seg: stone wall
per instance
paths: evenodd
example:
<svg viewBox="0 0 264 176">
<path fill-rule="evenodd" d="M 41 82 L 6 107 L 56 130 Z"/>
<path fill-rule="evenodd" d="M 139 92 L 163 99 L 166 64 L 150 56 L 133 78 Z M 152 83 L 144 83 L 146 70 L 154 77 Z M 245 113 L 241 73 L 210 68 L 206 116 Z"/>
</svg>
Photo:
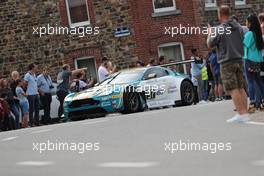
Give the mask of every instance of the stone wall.
<svg viewBox="0 0 264 176">
<path fill-rule="evenodd" d="M 225 4 L 231 6 L 232 12 L 232 14 L 237 16 L 239 20 L 240 23 L 244 25 L 245 23 L 246 17 L 251 13 L 257 13 L 257 14 L 264 11 L 264 0 L 246 0 L 246 5 L 235 5 L 235 0 L 217 0 L 217 6 L 220 6 Z M 217 8 L 205 8 L 204 11 L 204 19 L 203 23 L 206 24 L 207 24 L 212 21 L 216 21 L 218 20 L 217 13 Z"/>
<path fill-rule="evenodd" d="M 33 27 L 39 27 L 48 25 L 53 26 L 68 26 L 68 21 L 65 0 L 0 0 L 0 77 L 6 77 L 10 75 L 11 71 L 16 70 L 22 73 L 26 73 L 27 65 L 32 62 L 37 62 L 42 66 L 47 66 L 51 68 L 52 75 L 54 76 L 59 72 L 60 68 L 63 63 L 68 63 L 74 66 L 74 59 L 86 56 L 94 56 L 98 65 L 102 56 L 106 56 L 113 60 L 121 68 L 130 67 L 136 58 L 134 52 L 135 43 L 132 36 L 118 38 L 114 38 L 113 31 L 116 27 L 125 26 L 132 27 L 130 25 L 132 18 L 129 14 L 129 8 L 127 0 L 87 0 L 89 7 L 89 15 L 91 18 L 91 26 L 94 27 L 98 26 L 100 31 L 99 35 L 88 35 L 82 38 L 75 35 L 47 35 L 40 37 L 37 35 L 33 35 Z"/>
</svg>

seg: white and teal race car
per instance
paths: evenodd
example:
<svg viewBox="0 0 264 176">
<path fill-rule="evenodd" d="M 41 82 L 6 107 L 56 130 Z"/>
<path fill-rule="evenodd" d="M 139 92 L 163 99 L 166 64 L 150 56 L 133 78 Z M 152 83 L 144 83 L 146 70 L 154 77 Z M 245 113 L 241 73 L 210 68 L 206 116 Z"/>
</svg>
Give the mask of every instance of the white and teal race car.
<svg viewBox="0 0 264 176">
<path fill-rule="evenodd" d="M 112 74 L 105 80 L 94 87 L 78 93 L 71 93 L 65 98 L 64 105 L 64 117 L 74 120 L 104 116 L 109 113 L 119 112 L 124 113 L 132 113 L 144 111 L 146 109 L 151 109 L 161 107 L 173 106 L 179 103 L 186 105 L 190 105 L 193 103 L 194 95 L 194 88 L 190 78 L 186 75 L 180 74 L 169 69 L 157 66 L 154 67 L 138 68 L 137 69 L 122 71 Z"/>
</svg>

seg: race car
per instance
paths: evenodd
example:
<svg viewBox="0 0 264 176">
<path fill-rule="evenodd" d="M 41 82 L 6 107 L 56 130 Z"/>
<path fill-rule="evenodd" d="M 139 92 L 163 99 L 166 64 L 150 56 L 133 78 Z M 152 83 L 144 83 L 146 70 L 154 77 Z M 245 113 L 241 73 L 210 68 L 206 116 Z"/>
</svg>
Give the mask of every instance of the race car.
<svg viewBox="0 0 264 176">
<path fill-rule="evenodd" d="M 152 67 L 138 68 L 137 69 L 121 71 L 113 74 L 106 78 L 105 80 L 94 87 L 78 93 L 71 93 L 65 98 L 64 105 L 64 117 L 73 120 L 77 120 L 95 117 L 104 116 L 109 113 L 119 112 L 124 113 L 133 113 L 143 111 L 148 108 L 150 109 L 154 108 L 172 106 L 179 103 L 186 105 L 192 105 L 194 98 L 194 87 L 189 77 L 169 69 L 157 66 Z"/>
</svg>

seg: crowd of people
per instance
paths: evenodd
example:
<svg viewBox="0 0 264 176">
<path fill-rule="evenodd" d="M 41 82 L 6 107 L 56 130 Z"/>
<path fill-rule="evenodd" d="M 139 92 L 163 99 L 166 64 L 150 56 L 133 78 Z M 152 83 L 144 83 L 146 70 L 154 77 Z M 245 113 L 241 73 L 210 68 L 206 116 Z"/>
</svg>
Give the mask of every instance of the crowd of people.
<svg viewBox="0 0 264 176">
<path fill-rule="evenodd" d="M 51 113 L 52 91 L 55 87 L 49 72 L 49 68 L 45 66 L 41 69 L 41 73 L 39 75 L 39 67 L 37 63 L 33 63 L 28 66 L 28 71 L 22 78 L 19 73 L 20 72 L 14 71 L 11 74 L 11 80 L 4 79 L 0 79 L 0 131 L 3 131 L 17 129 L 31 127 L 43 125 L 52 124 Z M 64 99 L 68 94 L 69 92 L 80 91 L 88 88 L 94 85 L 94 81 L 86 79 L 86 69 L 82 69 L 71 71 L 70 66 L 68 65 L 64 65 L 61 72 L 58 75 L 58 82 L 56 94 L 60 103 L 60 107 L 58 111 L 59 118 L 63 118 L 63 103 Z M 44 113 L 41 119 L 40 117 L 40 109 L 43 109 Z"/>
<path fill-rule="evenodd" d="M 218 11 L 219 20 L 221 24 L 218 26 L 226 30 L 227 28 L 231 30 L 230 34 L 225 33 L 223 34 L 211 35 L 211 27 L 207 41 L 208 47 L 212 49 L 217 48 L 217 60 L 220 65 L 220 77 L 226 93 L 231 95 L 237 114 L 233 117 L 226 121 L 228 122 L 246 122 L 250 120 L 249 113 L 253 113 L 257 110 L 264 111 L 264 82 L 262 77 L 261 79 L 261 71 L 263 71 L 264 53 L 263 49 L 264 45 L 264 14 L 250 14 L 245 21 L 246 21 L 246 26 L 242 27 L 238 22 L 237 18 L 232 17 L 231 14 L 230 7 L 226 6 L 221 6 Z M 248 97 L 249 96 L 250 101 L 248 104 Z"/>
</svg>

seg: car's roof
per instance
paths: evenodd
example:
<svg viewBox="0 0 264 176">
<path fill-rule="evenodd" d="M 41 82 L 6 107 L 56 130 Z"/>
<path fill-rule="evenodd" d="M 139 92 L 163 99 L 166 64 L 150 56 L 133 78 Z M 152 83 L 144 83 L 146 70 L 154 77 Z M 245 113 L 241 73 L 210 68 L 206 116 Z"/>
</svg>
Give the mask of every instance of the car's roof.
<svg viewBox="0 0 264 176">
<path fill-rule="evenodd" d="M 151 68 L 163 68 L 159 66 L 150 66 L 148 67 L 140 67 L 129 69 L 120 70 L 119 72 L 125 72 L 123 73 L 132 72 L 130 73 L 137 72 L 143 72 Z"/>
<path fill-rule="evenodd" d="M 142 70 L 142 72 L 146 70 L 147 69 L 149 68 L 147 67 L 141 67 L 139 68 L 125 69 L 118 71 L 121 72 L 141 72 Z"/>
</svg>

